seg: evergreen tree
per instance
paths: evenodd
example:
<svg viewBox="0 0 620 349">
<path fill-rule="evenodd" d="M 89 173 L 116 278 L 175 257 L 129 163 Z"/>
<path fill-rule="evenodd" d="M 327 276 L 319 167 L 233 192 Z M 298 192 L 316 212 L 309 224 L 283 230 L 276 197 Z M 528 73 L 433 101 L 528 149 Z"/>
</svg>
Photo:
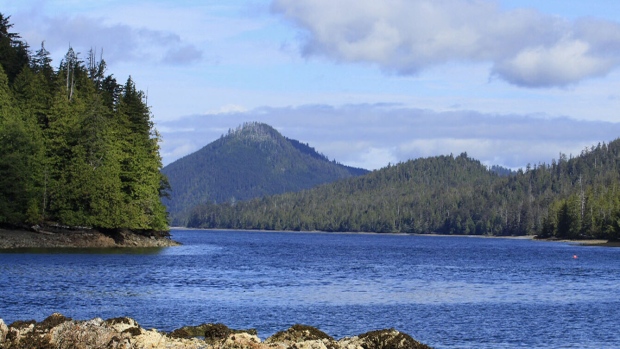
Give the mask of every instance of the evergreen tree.
<svg viewBox="0 0 620 349">
<path fill-rule="evenodd" d="M 124 90 L 111 75 L 106 76 L 105 62 L 96 60 L 91 50 L 87 66 L 81 61 L 78 54 L 70 47 L 56 72 L 51 66 L 51 59 L 43 43 L 31 60 L 27 55 L 20 62 L 18 53 L 28 45 L 18 40 L 19 36 L 11 32 L 8 17 L 0 16 L 0 151 L 3 155 L 0 159 L 0 224 L 20 225 L 53 222 L 63 225 L 113 229 L 125 228 L 137 230 L 163 231 L 168 229 L 166 213 L 160 199 L 166 180 L 162 175 L 157 134 L 150 119 L 150 112 L 143 100 L 143 93 L 129 80 Z M 15 68 L 19 60 L 21 69 Z"/>
<path fill-rule="evenodd" d="M 52 82 L 54 73 L 52 65 L 51 67 L 52 60 L 50 56 L 50 52 L 46 49 L 45 50 L 44 42 L 41 43 L 41 49 L 37 50 L 35 54 L 32 58 L 31 64 L 32 68 L 35 72 L 43 75 L 47 80 Z"/>
<path fill-rule="evenodd" d="M 8 79 L 0 65 L 0 151 L 1 155 L 0 160 L 0 223 L 18 224 L 23 222 L 36 223 L 40 221 L 42 208 L 40 204 L 41 194 L 40 182 L 42 154 L 42 145 L 37 124 L 29 123 L 15 106 L 14 100 L 8 85 Z"/>
<path fill-rule="evenodd" d="M 135 85 L 130 77 L 127 81 L 120 99 L 117 111 L 121 141 L 121 171 L 122 191 L 125 196 L 127 205 L 126 212 L 133 228 L 162 230 L 167 224 L 167 216 L 165 208 L 161 202 L 161 197 L 166 181 L 160 171 L 162 167 L 159 151 L 159 135 L 154 131 L 149 108 L 146 104 L 143 92 L 136 89 Z"/>
<path fill-rule="evenodd" d="M 0 13 L 0 65 L 2 65 L 10 83 L 17 77 L 21 71 L 29 62 L 28 46 L 25 42 L 21 41 L 19 35 L 10 31 L 13 26 L 13 24 L 9 22 L 11 16 L 6 16 Z"/>
</svg>

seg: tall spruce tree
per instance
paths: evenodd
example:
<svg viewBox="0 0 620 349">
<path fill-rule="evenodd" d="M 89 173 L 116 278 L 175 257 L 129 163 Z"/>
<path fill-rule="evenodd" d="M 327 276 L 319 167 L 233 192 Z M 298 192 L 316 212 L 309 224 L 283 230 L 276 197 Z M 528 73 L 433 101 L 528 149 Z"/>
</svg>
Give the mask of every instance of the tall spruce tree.
<svg viewBox="0 0 620 349">
<path fill-rule="evenodd" d="M 97 60 L 91 50 L 86 66 L 71 47 L 57 70 L 52 69 L 50 56 L 43 44 L 33 57 L 19 60 L 19 54 L 26 44 L 18 40 L 19 36 L 10 32 L 9 18 L 0 14 L 0 154 L 0 224 L 22 225 L 52 222 L 64 225 L 114 229 L 125 228 L 137 230 L 168 230 L 167 219 L 160 197 L 165 179 L 161 174 L 161 159 L 159 155 L 158 135 L 153 126 L 150 111 L 144 100 L 144 96 L 130 78 L 125 86 L 118 85 L 113 75 L 107 75 L 105 62 Z M 19 70 L 15 68 L 18 61 L 22 64 Z"/>
<path fill-rule="evenodd" d="M 3 154 L 0 158 L 0 222 L 12 224 L 27 223 L 37 223 L 41 218 L 42 207 L 41 203 L 41 163 L 43 159 L 42 146 L 39 127 L 27 117 L 16 107 L 12 93 L 8 85 L 8 79 L 0 65 L 0 154 Z"/>
<path fill-rule="evenodd" d="M 121 168 L 122 191 L 128 204 L 126 210 L 129 222 L 136 228 L 145 229 L 151 227 L 155 229 L 163 229 L 167 224 L 167 216 L 165 208 L 161 202 L 162 187 L 165 183 L 165 179 L 160 171 L 162 167 L 161 158 L 159 154 L 159 135 L 154 131 L 149 108 L 146 104 L 144 93 L 136 89 L 133 81 L 130 76 L 125 85 L 118 105 L 117 118 L 119 122 L 119 130 L 122 130 L 121 138 L 121 149 L 122 153 Z"/>
<path fill-rule="evenodd" d="M 13 26 L 10 22 L 10 16 L 6 16 L 0 13 L 0 65 L 2 65 L 8 78 L 9 82 L 12 82 L 26 65 L 28 65 L 30 59 L 28 52 L 29 48 L 27 44 L 20 40 L 19 34 L 10 31 Z"/>
</svg>

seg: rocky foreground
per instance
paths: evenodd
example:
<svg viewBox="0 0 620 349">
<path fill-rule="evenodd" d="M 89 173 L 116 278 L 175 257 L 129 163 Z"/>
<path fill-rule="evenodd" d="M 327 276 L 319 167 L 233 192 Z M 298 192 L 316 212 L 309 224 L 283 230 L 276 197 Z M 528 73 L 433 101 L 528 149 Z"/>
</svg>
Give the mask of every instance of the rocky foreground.
<svg viewBox="0 0 620 349">
<path fill-rule="evenodd" d="M 0 318 L 0 349 L 83 349 L 151 348 L 172 349 L 182 348 L 201 349 L 433 349 L 429 346 L 417 342 L 408 335 L 393 329 L 374 331 L 352 337 L 347 337 L 337 340 L 313 327 L 301 325 L 295 325 L 285 331 L 279 332 L 263 341 L 258 338 L 255 330 L 233 330 L 221 324 L 206 324 L 181 328 L 170 333 L 160 332 L 154 329 L 148 330 L 141 328 L 136 321 L 130 318 L 117 318 L 105 320 L 97 318 L 86 321 L 77 321 L 56 313 L 41 322 L 29 321 L 18 321 L 8 326 Z"/>
</svg>

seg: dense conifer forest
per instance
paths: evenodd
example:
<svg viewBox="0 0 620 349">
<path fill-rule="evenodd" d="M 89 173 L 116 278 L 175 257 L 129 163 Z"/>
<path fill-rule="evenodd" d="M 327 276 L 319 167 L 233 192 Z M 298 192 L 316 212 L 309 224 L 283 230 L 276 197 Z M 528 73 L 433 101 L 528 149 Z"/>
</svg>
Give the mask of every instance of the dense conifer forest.
<svg viewBox="0 0 620 349">
<path fill-rule="evenodd" d="M 297 193 L 289 193 L 241 202 L 217 204 L 205 203 L 194 208 L 189 219 L 189 227 L 215 228 L 355 232 L 467 234 L 480 235 L 537 235 L 562 238 L 601 238 L 616 240 L 620 237 L 620 139 L 606 144 L 599 144 L 583 150 L 578 157 L 567 157 L 564 153 L 550 164 L 540 164 L 515 172 L 498 174 L 497 168 L 489 169 L 464 153 L 458 156 L 440 156 L 413 160 L 387 167 L 360 177 L 347 179 Z"/>
<path fill-rule="evenodd" d="M 340 179 L 366 174 L 367 170 L 347 167 L 330 160 L 308 145 L 285 137 L 272 127 L 263 123 L 249 122 L 231 130 L 217 140 L 197 151 L 166 166 L 162 171 L 168 177 L 172 190 L 170 197 L 164 199 L 174 225 L 183 225 L 187 223 L 187 209 L 204 202 L 216 203 L 241 201 L 253 198 L 298 191 Z"/>
<path fill-rule="evenodd" d="M 0 154 L 0 224 L 18 226 L 50 223 L 73 227 L 124 228 L 139 230 L 168 230 L 166 211 L 160 200 L 167 187 L 165 178 L 160 172 L 159 137 L 153 126 L 144 93 L 137 88 L 131 78 L 119 84 L 114 76 L 107 73 L 105 61 L 92 50 L 83 58 L 70 47 L 57 68 L 53 68 L 51 58 L 43 43 L 34 53 L 18 34 L 11 31 L 10 17 L 0 14 Z"/>
</svg>

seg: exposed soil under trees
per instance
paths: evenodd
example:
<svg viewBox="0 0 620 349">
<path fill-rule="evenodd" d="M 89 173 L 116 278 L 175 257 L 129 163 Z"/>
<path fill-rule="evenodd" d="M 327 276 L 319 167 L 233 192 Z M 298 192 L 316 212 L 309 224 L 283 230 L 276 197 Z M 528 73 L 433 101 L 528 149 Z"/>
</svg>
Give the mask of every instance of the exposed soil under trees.
<svg viewBox="0 0 620 349">
<path fill-rule="evenodd" d="M 104 248 L 127 247 L 161 247 L 176 246 L 180 244 L 172 240 L 167 232 L 137 232 L 126 230 L 101 230 L 85 228 L 73 228 L 54 226 L 48 226 L 44 227 L 37 227 L 30 229 L 5 227 L 0 229 L 0 249 L 37 248 Z"/>
</svg>

